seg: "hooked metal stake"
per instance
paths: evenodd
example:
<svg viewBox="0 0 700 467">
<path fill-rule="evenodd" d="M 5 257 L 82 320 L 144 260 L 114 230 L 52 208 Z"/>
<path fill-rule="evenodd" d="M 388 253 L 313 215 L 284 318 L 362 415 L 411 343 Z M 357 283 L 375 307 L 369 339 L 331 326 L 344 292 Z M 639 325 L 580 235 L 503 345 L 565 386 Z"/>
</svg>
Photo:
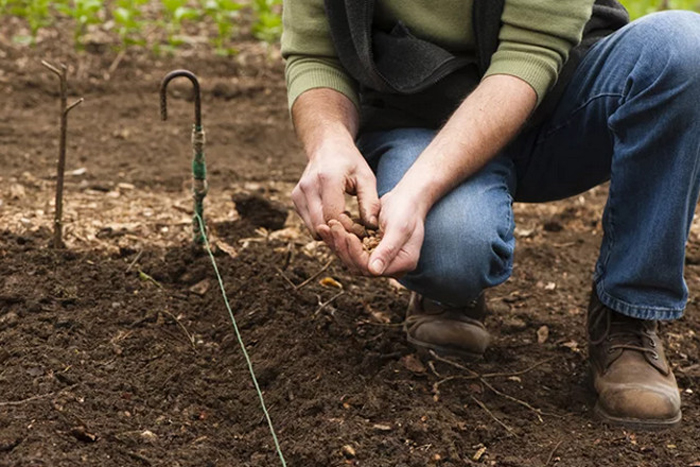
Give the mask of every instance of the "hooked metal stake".
<svg viewBox="0 0 700 467">
<path fill-rule="evenodd" d="M 169 73 L 163 78 L 160 88 L 160 107 L 162 120 L 167 120 L 167 86 L 172 79 L 179 77 L 185 77 L 192 81 L 194 94 L 195 114 L 192 136 L 193 159 L 192 163 L 193 181 L 194 215 L 193 221 L 194 241 L 198 244 L 205 244 L 205 233 L 200 226 L 200 219 L 202 227 L 204 225 L 203 208 L 203 202 L 208 190 L 208 186 L 206 178 L 206 165 L 204 152 L 205 134 L 202 127 L 201 110 L 201 96 L 199 83 L 196 76 L 191 72 L 187 70 L 176 70 Z"/>
</svg>

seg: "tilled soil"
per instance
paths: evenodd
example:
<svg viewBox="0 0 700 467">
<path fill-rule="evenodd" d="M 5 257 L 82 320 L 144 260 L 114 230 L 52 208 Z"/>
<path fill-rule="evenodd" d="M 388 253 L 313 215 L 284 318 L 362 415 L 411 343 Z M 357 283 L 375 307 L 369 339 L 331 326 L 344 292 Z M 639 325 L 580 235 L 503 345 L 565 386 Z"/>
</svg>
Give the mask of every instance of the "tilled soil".
<svg viewBox="0 0 700 467">
<path fill-rule="evenodd" d="M 210 228 L 215 237 L 215 255 L 230 302 L 289 466 L 319 467 L 336 466 L 685 466 L 700 465 L 700 313 L 696 299 L 700 284 L 700 245 L 696 227 L 692 231 L 686 277 L 692 295 L 685 318 L 662 328 L 682 393 L 684 421 L 678 429 L 648 433 L 605 426 L 593 418 L 583 329 L 591 275 L 601 236 L 599 218 L 607 191 L 603 187 L 573 199 L 541 206 L 516 206 L 518 247 L 513 278 L 487 295 L 491 312 L 487 325 L 497 339 L 482 362 L 455 364 L 418 356 L 405 340 L 401 325 L 409 294 L 388 281 L 352 277 L 300 229 L 298 218 L 283 215 L 291 206 L 287 192 L 303 169 L 304 159 L 288 122 L 282 73 L 276 52 L 243 43 L 238 58 L 180 56 L 159 59 L 129 54 L 106 80 L 114 55 L 76 54 L 53 44 L 30 50 L 2 44 L 3 61 L 0 83 L 0 218 L 3 222 L 0 238 L 0 466 L 276 466 L 279 461 L 208 256 L 186 241 L 189 213 L 167 202 L 188 197 L 190 98 L 187 83 L 172 86 L 169 123 L 158 121 L 158 82 L 165 72 L 185 66 L 201 76 L 211 185 Z M 43 57 L 72 64 L 71 93 L 87 100 L 70 115 L 69 173 L 66 198 L 69 213 L 65 251 L 48 250 L 54 161 L 57 148 L 55 79 L 38 65 Z M 110 227 L 115 208 L 122 207 L 120 229 Z M 253 205 L 227 193 L 253 192 Z M 156 217 L 170 213 L 178 222 Z"/>
</svg>

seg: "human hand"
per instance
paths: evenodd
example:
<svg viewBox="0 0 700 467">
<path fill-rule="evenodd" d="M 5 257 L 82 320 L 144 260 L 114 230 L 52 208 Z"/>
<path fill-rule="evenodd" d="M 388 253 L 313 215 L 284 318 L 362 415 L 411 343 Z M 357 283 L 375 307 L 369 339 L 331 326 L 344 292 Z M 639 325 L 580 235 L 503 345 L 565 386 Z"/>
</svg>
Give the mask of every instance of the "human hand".
<svg viewBox="0 0 700 467">
<path fill-rule="evenodd" d="M 326 226 L 332 220 L 339 221 L 346 230 L 352 231 L 354 223 L 346 213 L 345 194 L 357 195 L 361 219 L 364 225 L 373 227 L 377 225 L 380 205 L 376 189 L 376 179 L 368 164 L 353 143 L 343 140 L 341 141 L 328 141 L 312 155 L 300 180 L 292 192 L 292 199 L 296 209 L 315 239 L 320 239 L 319 226 Z"/>
<path fill-rule="evenodd" d="M 424 236 L 424 223 L 429 207 L 425 200 L 420 198 L 420 192 L 415 190 L 408 193 L 403 192 L 399 186 L 382 197 L 379 221 L 379 227 L 383 234 L 381 241 L 369 256 L 367 266 L 369 273 L 376 276 L 400 277 L 413 270 L 417 267 Z"/>
<path fill-rule="evenodd" d="M 318 232 L 323 239 L 343 262 L 351 272 L 360 275 L 375 276 L 399 277 L 413 270 L 417 267 L 424 235 L 424 222 L 427 211 L 424 200 L 417 200 L 400 192 L 396 189 L 382 197 L 379 219 L 379 227 L 382 237 L 378 245 L 371 251 L 363 246 L 362 239 L 355 230 L 350 231 L 337 220 L 331 220 L 327 225 L 319 226 Z"/>
</svg>

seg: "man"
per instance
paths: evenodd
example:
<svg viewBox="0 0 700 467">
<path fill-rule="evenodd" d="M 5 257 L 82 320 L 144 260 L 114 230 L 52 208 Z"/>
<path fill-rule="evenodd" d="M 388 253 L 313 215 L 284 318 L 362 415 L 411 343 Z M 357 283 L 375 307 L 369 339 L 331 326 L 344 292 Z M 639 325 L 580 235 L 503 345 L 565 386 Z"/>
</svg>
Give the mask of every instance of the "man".
<svg viewBox="0 0 700 467">
<path fill-rule="evenodd" d="M 310 161 L 292 195 L 297 210 L 314 236 L 326 242 L 353 273 L 397 277 L 413 292 L 406 320 L 407 339 L 420 348 L 467 356 L 481 356 L 491 340 L 483 324 L 485 309 L 483 291 L 504 282 L 511 273 L 514 244 L 512 201 L 541 202 L 572 196 L 610 179 L 609 199 L 603 217 L 604 235 L 588 312 L 589 356 L 598 399 L 594 412 L 605 421 L 645 428 L 671 427 L 681 420 L 680 396 L 657 331 L 657 321 L 680 318 L 689 295 L 683 278 L 684 250 L 698 196 L 700 162 L 700 15 L 688 12 L 664 12 L 628 24 L 625 10 L 614 0 L 402 0 L 285 0 L 283 47 L 292 119 Z M 357 195 L 363 224 L 380 229 L 384 238 L 371 254 L 364 249 L 345 210 L 344 193 Z"/>
</svg>

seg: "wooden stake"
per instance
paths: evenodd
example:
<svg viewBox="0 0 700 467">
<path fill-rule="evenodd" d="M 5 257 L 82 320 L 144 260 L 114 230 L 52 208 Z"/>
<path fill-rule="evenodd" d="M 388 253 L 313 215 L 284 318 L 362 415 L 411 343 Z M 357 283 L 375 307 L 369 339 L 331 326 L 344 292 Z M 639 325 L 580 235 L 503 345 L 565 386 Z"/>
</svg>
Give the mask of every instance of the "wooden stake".
<svg viewBox="0 0 700 467">
<path fill-rule="evenodd" d="M 43 60 L 42 65 L 57 75 L 60 81 L 60 107 L 61 111 L 60 122 L 60 131 L 59 154 L 57 166 L 57 177 L 55 207 L 54 226 L 54 232 L 52 245 L 54 249 L 63 248 L 62 233 L 62 226 L 63 194 L 66 157 L 67 123 L 67 117 L 69 112 L 85 100 L 82 98 L 67 106 L 67 67 L 62 64 L 59 69 Z"/>
</svg>

